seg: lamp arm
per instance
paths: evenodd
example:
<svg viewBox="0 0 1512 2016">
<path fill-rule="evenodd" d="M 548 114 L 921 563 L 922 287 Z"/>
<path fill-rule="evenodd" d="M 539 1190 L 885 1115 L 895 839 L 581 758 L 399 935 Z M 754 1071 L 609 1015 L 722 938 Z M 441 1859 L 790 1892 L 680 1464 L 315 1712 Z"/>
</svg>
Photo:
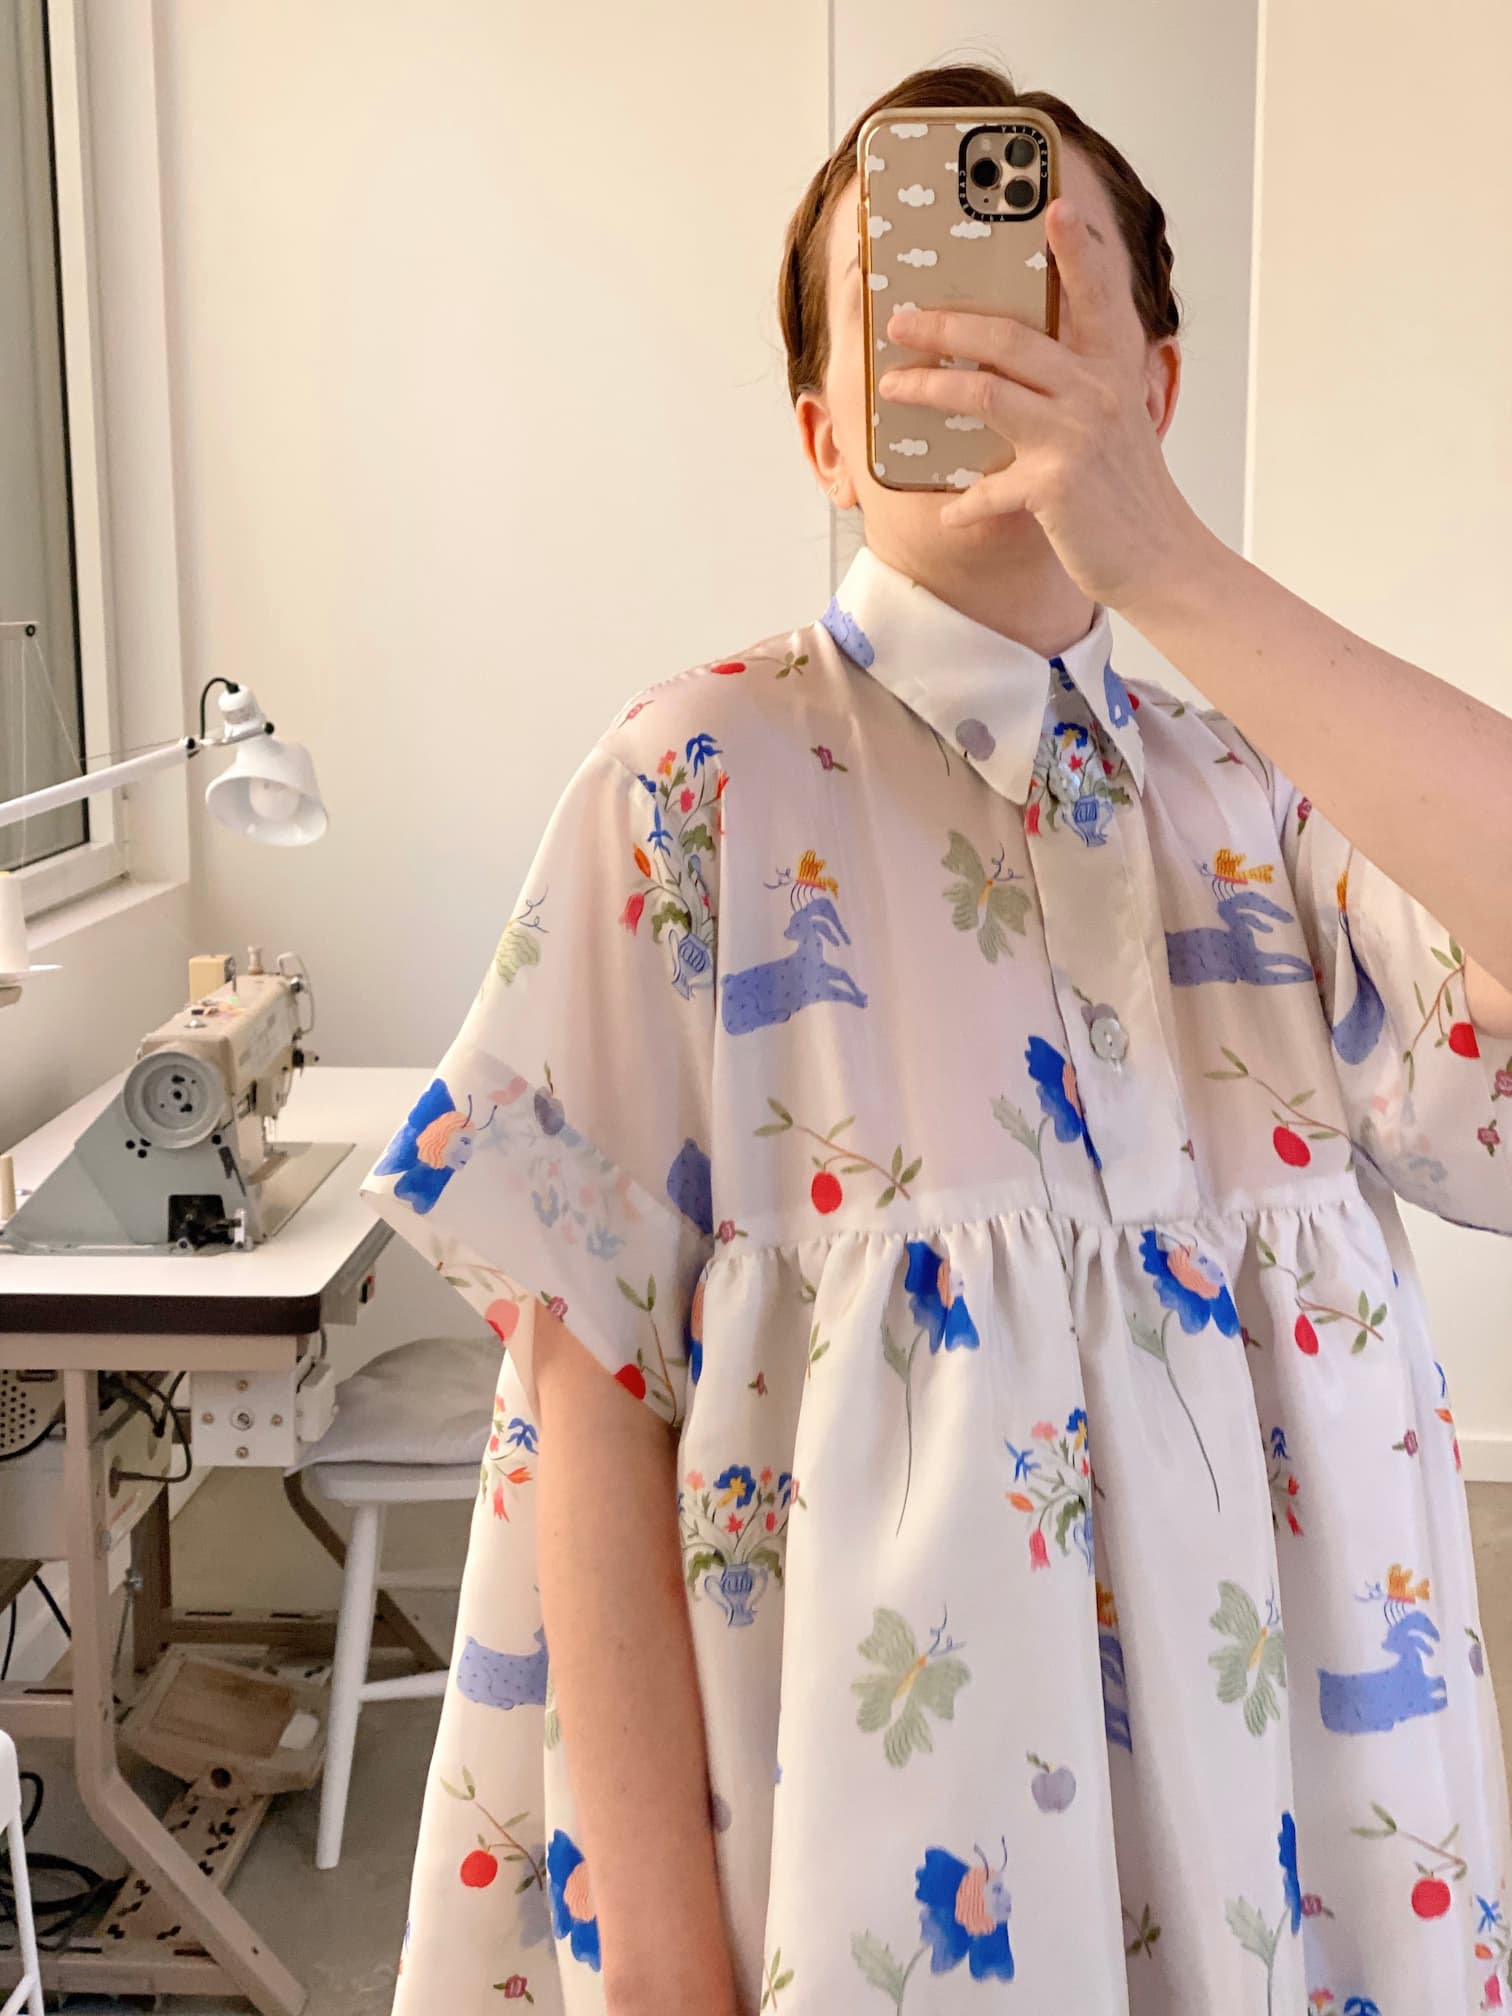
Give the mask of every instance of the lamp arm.
<svg viewBox="0 0 1512 2016">
<path fill-rule="evenodd" d="M 224 747 L 271 732 L 271 724 L 258 714 L 241 723 L 229 723 L 221 737 L 185 736 L 178 741 L 5 802 L 0 803 L 0 829 L 55 808 L 80 801 L 103 790 L 116 789 L 191 759 L 202 750 Z"/>
<path fill-rule="evenodd" d="M 177 742 L 90 773 L 86 773 L 0 804 L 0 829 L 61 806 L 76 803 L 103 790 L 114 789 L 189 760 L 201 745 L 194 736 L 186 736 Z"/>
</svg>

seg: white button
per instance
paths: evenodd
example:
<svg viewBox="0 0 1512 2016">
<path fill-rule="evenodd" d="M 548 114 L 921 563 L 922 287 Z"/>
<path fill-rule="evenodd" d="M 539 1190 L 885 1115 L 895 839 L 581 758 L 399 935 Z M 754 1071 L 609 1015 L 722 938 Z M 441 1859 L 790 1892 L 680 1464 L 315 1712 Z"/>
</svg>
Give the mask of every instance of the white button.
<svg viewBox="0 0 1512 2016">
<path fill-rule="evenodd" d="M 1120 1020 L 1112 1013 L 1100 1013 L 1091 1020 L 1089 1032 L 1090 1044 L 1095 1054 L 1105 1061 L 1119 1062 L 1125 1055 L 1128 1048 L 1128 1034 Z"/>
</svg>

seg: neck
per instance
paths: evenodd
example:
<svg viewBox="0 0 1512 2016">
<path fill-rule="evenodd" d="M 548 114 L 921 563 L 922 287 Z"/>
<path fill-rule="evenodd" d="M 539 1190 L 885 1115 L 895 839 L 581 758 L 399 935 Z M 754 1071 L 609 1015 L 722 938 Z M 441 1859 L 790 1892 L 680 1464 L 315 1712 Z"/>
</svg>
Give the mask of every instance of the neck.
<svg viewBox="0 0 1512 2016">
<path fill-rule="evenodd" d="M 1070 578 L 1035 520 L 1027 512 L 988 521 L 953 532 L 946 546 L 934 537 L 926 545 L 890 530 L 866 542 L 875 554 L 961 613 L 1048 658 L 1084 638 L 1091 626 L 1097 606 Z"/>
</svg>

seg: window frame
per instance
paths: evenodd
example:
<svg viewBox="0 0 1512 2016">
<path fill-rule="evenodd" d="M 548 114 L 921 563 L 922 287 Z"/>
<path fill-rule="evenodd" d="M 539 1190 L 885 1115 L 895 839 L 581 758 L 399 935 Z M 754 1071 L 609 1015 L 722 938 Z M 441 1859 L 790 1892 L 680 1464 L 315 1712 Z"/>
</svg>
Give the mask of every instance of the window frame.
<svg viewBox="0 0 1512 2016">
<path fill-rule="evenodd" d="M 95 753 L 120 750 L 122 710 L 113 603 L 104 344 L 99 295 L 99 250 L 92 161 L 86 8 L 82 0 L 41 0 L 40 18 L 49 94 L 69 498 L 82 717 L 81 744 L 91 768 L 104 767 Z M 28 921 L 83 901 L 131 877 L 130 805 L 119 791 L 106 790 L 87 799 L 89 839 L 15 871 Z M 156 272 L 143 277 L 162 291 L 161 235 L 153 230 L 132 254 L 156 259 Z M 139 11 L 151 76 L 151 8 Z M 22 17 L 24 43 L 39 34 L 30 17 Z M 157 123 L 155 101 L 135 109 Z M 49 918 L 55 928 L 66 924 L 66 914 Z M 155 205 L 161 201 L 161 183 L 150 192 Z"/>
</svg>

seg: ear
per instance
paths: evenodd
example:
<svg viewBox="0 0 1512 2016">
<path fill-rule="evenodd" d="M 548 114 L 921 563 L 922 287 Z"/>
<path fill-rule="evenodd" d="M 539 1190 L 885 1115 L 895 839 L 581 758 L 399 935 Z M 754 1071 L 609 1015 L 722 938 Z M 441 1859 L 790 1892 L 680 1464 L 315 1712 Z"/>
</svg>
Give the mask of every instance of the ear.
<svg viewBox="0 0 1512 2016">
<path fill-rule="evenodd" d="M 857 500 L 838 447 L 832 419 L 827 404 L 819 394 L 806 390 L 799 394 L 794 410 L 804 453 L 829 501 L 839 509 L 850 508 Z M 838 486 L 831 492 L 831 484 Z"/>
<path fill-rule="evenodd" d="M 1146 362 L 1146 406 L 1159 437 L 1163 439 L 1174 417 L 1178 401 L 1182 368 L 1182 356 L 1179 339 L 1173 335 L 1148 344 Z"/>
</svg>

